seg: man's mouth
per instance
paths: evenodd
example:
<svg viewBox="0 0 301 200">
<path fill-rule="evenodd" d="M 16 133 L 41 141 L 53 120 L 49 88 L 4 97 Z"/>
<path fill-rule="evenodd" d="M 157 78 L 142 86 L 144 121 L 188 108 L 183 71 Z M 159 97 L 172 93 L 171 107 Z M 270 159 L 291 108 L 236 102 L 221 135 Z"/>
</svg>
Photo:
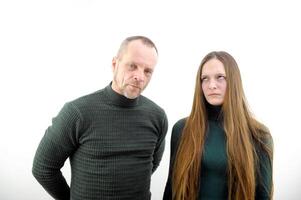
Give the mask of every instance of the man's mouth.
<svg viewBox="0 0 301 200">
<path fill-rule="evenodd" d="M 131 84 L 128 84 L 131 86 L 140 90 L 142 89 L 139 87 L 139 86 Z"/>
</svg>

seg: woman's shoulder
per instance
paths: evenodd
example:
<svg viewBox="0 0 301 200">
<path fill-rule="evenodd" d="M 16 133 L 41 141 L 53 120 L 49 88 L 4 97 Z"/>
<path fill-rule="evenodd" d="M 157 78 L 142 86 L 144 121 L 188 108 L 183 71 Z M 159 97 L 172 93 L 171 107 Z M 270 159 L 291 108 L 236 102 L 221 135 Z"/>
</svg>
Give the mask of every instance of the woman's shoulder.
<svg viewBox="0 0 301 200">
<path fill-rule="evenodd" d="M 187 118 L 181 118 L 183 119 L 179 119 L 173 126 L 172 130 L 173 134 L 174 132 L 178 134 L 182 134 L 181 133 L 185 125 L 186 121 Z"/>
<path fill-rule="evenodd" d="M 267 161 L 269 157 L 272 158 L 273 156 L 274 147 L 273 138 L 268 128 L 262 124 L 259 125 L 256 130 L 257 132 L 255 140 L 255 146 L 257 153 L 257 154 L 261 160 L 263 159 Z"/>
<path fill-rule="evenodd" d="M 179 120 L 173 125 L 171 137 L 171 142 L 173 146 L 177 146 L 179 139 L 181 136 L 186 122 L 186 118 L 183 118 Z"/>
<path fill-rule="evenodd" d="M 257 123 L 259 124 L 256 128 L 257 135 L 259 135 L 259 136 L 258 140 L 259 139 L 261 144 L 262 144 L 269 147 L 269 148 L 273 148 L 273 140 L 270 130 L 269 131 L 268 127 L 261 123 Z"/>
</svg>

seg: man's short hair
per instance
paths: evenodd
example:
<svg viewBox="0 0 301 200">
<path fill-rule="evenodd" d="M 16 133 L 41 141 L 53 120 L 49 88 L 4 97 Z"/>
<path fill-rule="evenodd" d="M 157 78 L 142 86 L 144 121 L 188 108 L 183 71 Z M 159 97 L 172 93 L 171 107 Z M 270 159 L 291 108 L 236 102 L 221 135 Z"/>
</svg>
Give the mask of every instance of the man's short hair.
<svg viewBox="0 0 301 200">
<path fill-rule="evenodd" d="M 119 57 L 125 52 L 123 51 L 127 49 L 126 48 L 130 42 L 137 40 L 139 40 L 145 45 L 152 48 L 156 48 L 155 49 L 158 55 L 158 51 L 156 46 L 153 41 L 148 38 L 144 36 L 130 36 L 132 37 L 127 37 L 126 40 L 125 38 L 121 44 L 117 54 L 117 57 Z"/>
</svg>

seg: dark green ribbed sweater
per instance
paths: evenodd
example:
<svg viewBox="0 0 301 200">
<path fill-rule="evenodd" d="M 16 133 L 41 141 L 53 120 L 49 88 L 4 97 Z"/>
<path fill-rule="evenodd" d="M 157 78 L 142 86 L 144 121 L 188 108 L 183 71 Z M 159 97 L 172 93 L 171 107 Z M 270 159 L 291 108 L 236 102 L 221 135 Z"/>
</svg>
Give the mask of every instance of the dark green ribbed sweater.
<svg viewBox="0 0 301 200">
<path fill-rule="evenodd" d="M 158 166 L 163 154 L 167 129 L 167 120 L 165 112 L 158 106 L 144 96 L 140 96 L 135 99 L 129 99 L 113 91 L 110 85 L 105 88 L 92 94 L 77 99 L 71 102 L 65 104 L 61 111 L 53 120 L 52 124 L 47 130 L 39 145 L 35 155 L 32 170 L 33 174 L 38 181 L 50 195 L 56 199 L 92 200 L 119 200 L 123 199 L 134 200 L 150 199 L 150 185 L 151 175 Z M 69 187 L 60 170 L 67 158 L 70 158 L 71 170 L 71 186 Z"/>
<path fill-rule="evenodd" d="M 228 195 L 228 187 L 227 180 L 228 182 L 227 167 L 226 140 L 226 136 L 221 124 L 220 107 L 207 105 L 208 119 L 209 119 L 208 126 L 208 131 L 206 135 L 204 150 L 201 165 L 200 187 L 199 192 L 198 199 L 207 200 L 226 200 Z M 256 200 L 268 200 L 270 195 L 267 193 L 271 190 L 272 174 L 271 165 L 266 154 L 258 149 L 259 162 L 260 168 L 260 176 L 258 179 L 256 189 Z M 176 154 L 182 131 L 185 125 L 185 119 L 181 119 L 173 127 L 171 139 L 171 158 L 169 175 L 165 189 L 163 200 L 172 200 L 172 188 L 171 184 L 172 168 Z"/>
</svg>

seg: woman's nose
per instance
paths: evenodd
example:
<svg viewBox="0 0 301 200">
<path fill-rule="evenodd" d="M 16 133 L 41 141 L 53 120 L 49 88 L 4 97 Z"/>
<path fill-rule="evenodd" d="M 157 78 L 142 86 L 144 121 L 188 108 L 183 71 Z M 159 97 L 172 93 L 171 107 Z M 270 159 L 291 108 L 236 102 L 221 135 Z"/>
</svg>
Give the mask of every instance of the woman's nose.
<svg viewBox="0 0 301 200">
<path fill-rule="evenodd" d="M 210 80 L 209 84 L 209 88 L 212 89 L 216 89 L 217 88 L 217 84 L 216 84 L 215 80 Z"/>
</svg>

